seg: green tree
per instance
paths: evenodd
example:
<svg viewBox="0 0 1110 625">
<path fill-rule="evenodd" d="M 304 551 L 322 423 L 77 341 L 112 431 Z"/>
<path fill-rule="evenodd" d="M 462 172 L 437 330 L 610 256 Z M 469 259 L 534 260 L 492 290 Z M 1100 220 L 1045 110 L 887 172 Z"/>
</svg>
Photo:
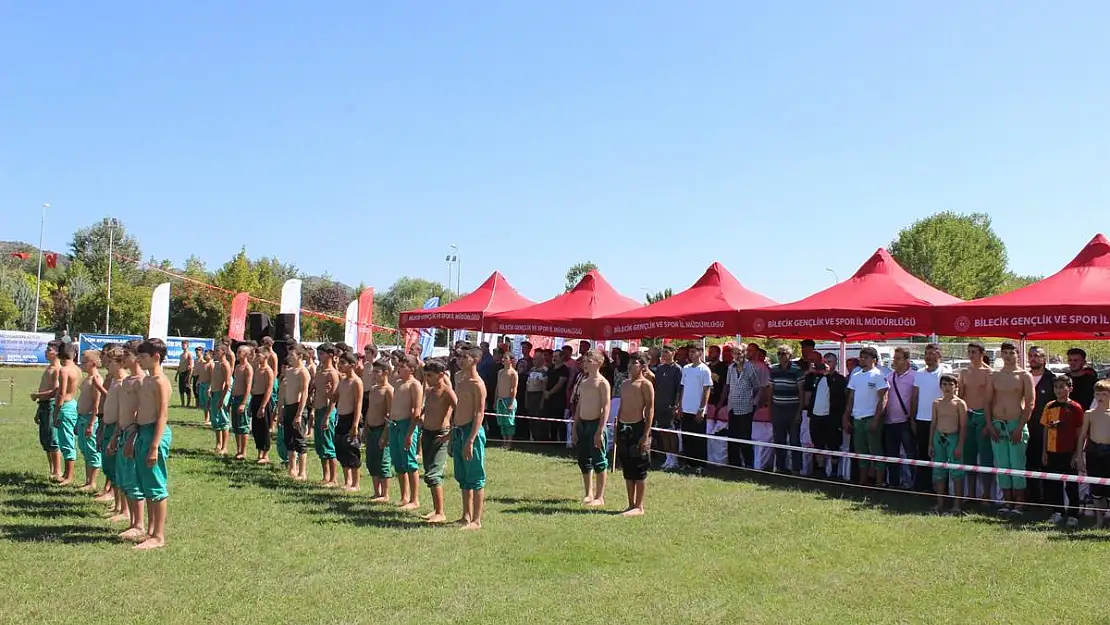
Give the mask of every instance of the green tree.
<svg viewBox="0 0 1110 625">
<path fill-rule="evenodd" d="M 587 261 L 573 265 L 567 271 L 565 275 L 565 292 L 570 292 L 588 272 L 598 270 L 597 265 L 591 261 Z"/>
<path fill-rule="evenodd" d="M 1040 276 L 1034 276 L 1018 275 L 1007 271 L 1005 280 L 1002 286 L 999 290 L 999 294 L 1019 289 L 1034 283 L 1042 279 Z"/>
<path fill-rule="evenodd" d="M 0 289 L 0 329 L 11 330 L 18 329 L 21 316 L 20 310 L 7 290 Z"/>
<path fill-rule="evenodd" d="M 899 264 L 913 275 L 954 296 L 964 299 L 975 299 L 998 293 L 1007 282 L 1007 252 L 1004 244 L 992 228 L 990 216 L 980 213 L 967 215 L 950 212 L 942 212 L 917 221 L 901 231 L 889 247 L 889 251 Z"/>
<path fill-rule="evenodd" d="M 662 300 L 670 297 L 674 294 L 672 289 L 669 286 L 662 291 L 646 294 L 645 298 L 646 304 L 653 304 Z"/>
<path fill-rule="evenodd" d="M 213 278 L 215 285 L 235 293 L 242 292 L 247 292 L 259 297 L 263 296 L 258 278 L 244 247 L 239 252 L 216 271 Z"/>
<path fill-rule="evenodd" d="M 119 220 L 114 227 L 107 217 L 91 225 L 77 230 L 74 234 L 70 244 L 70 249 L 73 260 L 82 262 L 92 276 L 107 276 L 109 241 L 111 237 L 112 252 L 123 257 L 138 260 L 142 258 L 140 246 L 135 238 L 127 232 L 126 227 Z M 121 271 L 127 279 L 134 281 L 140 274 L 134 262 L 114 262 L 113 266 L 121 266 Z"/>
<path fill-rule="evenodd" d="M 303 285 L 303 298 L 304 306 L 310 310 L 340 315 L 344 315 L 347 307 L 353 297 L 349 289 L 345 286 L 332 280 L 326 275 L 318 279 L 310 279 L 305 281 Z"/>
<path fill-rule="evenodd" d="M 170 335 L 201 337 L 221 337 L 227 333 L 230 296 L 196 284 L 175 282 L 171 290 L 170 311 Z"/>
<path fill-rule="evenodd" d="M 426 300 L 432 297 L 440 297 L 440 304 L 444 305 L 454 300 L 454 295 L 440 283 L 407 276 L 398 279 L 388 290 L 375 294 L 374 324 L 398 329 L 400 312 L 421 308 Z M 403 342 L 403 336 L 391 333 L 374 333 L 374 342 L 384 344 L 395 344 Z"/>
</svg>

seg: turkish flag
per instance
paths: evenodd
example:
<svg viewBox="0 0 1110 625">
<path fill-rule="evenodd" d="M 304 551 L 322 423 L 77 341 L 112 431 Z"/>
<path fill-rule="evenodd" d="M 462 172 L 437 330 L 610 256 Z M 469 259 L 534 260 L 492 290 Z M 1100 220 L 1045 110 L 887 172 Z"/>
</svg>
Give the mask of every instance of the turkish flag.
<svg viewBox="0 0 1110 625">
<path fill-rule="evenodd" d="M 229 337 L 238 341 L 244 341 L 244 336 L 246 323 L 247 311 L 249 304 L 249 293 L 245 292 L 240 292 L 233 298 L 229 318 Z"/>
<path fill-rule="evenodd" d="M 22 260 L 26 260 L 30 258 L 30 253 L 24 252 L 13 252 L 9 256 Z"/>
<path fill-rule="evenodd" d="M 58 258 L 58 254 L 54 252 L 44 254 L 45 261 L 48 268 L 56 268 Z"/>
</svg>

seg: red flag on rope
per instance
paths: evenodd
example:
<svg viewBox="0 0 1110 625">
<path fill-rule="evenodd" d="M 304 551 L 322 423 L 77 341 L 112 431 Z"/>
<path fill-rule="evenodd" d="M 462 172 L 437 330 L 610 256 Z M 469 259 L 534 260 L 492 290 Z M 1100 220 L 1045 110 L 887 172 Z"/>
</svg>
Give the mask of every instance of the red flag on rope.
<svg viewBox="0 0 1110 625">
<path fill-rule="evenodd" d="M 361 353 L 367 344 L 371 343 L 372 337 L 373 306 L 374 292 L 373 288 L 367 288 L 358 296 L 358 307 L 356 341 L 356 353 Z"/>
<path fill-rule="evenodd" d="M 56 268 L 58 258 L 58 254 L 54 252 L 44 254 L 45 261 L 48 268 Z"/>
<path fill-rule="evenodd" d="M 230 311 L 228 336 L 234 340 L 243 342 L 250 295 L 246 292 L 240 292 L 233 298 Z"/>
<path fill-rule="evenodd" d="M 9 256 L 23 260 L 27 260 L 31 257 L 30 253 L 24 252 L 13 252 Z"/>
</svg>

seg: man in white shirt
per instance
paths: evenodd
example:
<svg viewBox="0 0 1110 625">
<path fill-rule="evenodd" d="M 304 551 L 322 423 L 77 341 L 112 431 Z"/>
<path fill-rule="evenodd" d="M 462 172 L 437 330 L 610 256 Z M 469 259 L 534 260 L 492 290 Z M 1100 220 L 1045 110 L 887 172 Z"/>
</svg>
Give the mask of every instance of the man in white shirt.
<svg viewBox="0 0 1110 625">
<path fill-rule="evenodd" d="M 888 385 L 884 374 L 874 366 L 878 356 L 877 350 L 872 347 L 863 347 L 859 355 L 860 367 L 851 376 L 848 383 L 848 394 L 843 421 L 844 431 L 852 434 L 855 453 L 879 456 L 883 455 L 883 443 L 881 427 Z M 859 460 L 859 485 L 879 484 L 882 480 L 883 463 L 867 460 Z"/>
<path fill-rule="evenodd" d="M 910 422 L 916 442 L 918 459 L 928 459 L 928 452 L 930 441 L 929 435 L 933 403 L 943 395 L 940 386 L 941 369 L 939 365 L 941 355 L 938 345 L 930 344 L 925 347 L 925 358 L 926 367 L 917 371 L 914 378 L 911 403 L 911 418 Z M 930 467 L 916 467 L 914 486 L 918 492 L 929 492 L 932 486 L 932 471 Z"/>
<path fill-rule="evenodd" d="M 688 349 L 689 364 L 683 367 L 680 393 L 681 431 L 702 435 L 706 433 L 705 415 L 711 389 L 713 385 L 711 369 L 702 362 L 703 349 L 697 345 L 691 345 Z M 685 455 L 691 458 L 689 465 L 699 470 L 704 467 L 707 456 L 707 440 L 700 436 L 683 437 L 683 448 Z"/>
</svg>

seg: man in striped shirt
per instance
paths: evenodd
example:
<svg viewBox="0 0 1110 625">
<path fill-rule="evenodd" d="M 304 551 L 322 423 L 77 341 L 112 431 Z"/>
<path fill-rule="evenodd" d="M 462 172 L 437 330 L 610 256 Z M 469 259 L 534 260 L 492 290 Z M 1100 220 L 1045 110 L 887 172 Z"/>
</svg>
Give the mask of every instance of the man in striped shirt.
<svg viewBox="0 0 1110 625">
<path fill-rule="evenodd" d="M 800 430 L 804 373 L 801 367 L 792 361 L 793 351 L 788 345 L 781 345 L 777 350 L 778 364 L 771 366 L 773 442 L 777 444 L 789 444 L 796 447 L 801 447 Z M 774 453 L 777 473 L 800 473 L 802 469 L 802 451 L 791 451 L 791 468 L 787 468 L 787 452 L 783 449 L 776 448 Z"/>
</svg>

